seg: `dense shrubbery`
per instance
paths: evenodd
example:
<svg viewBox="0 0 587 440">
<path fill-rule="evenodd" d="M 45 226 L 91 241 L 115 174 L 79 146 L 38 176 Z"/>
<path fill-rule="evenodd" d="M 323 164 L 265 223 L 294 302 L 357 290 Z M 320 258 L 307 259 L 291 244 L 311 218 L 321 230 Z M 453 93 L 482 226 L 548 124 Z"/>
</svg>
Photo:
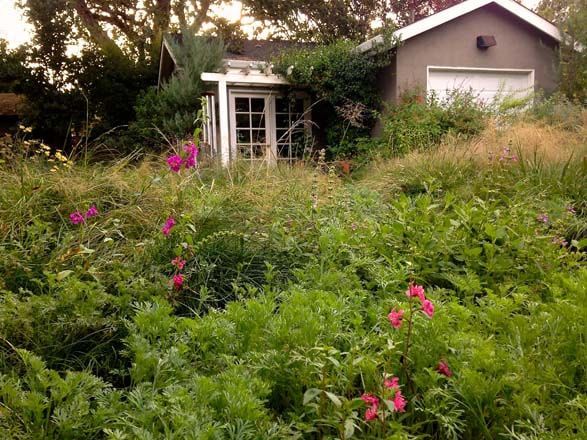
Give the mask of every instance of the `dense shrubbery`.
<svg viewBox="0 0 587 440">
<path fill-rule="evenodd" d="M 169 38 L 169 42 L 173 47 L 179 68 L 172 78 L 158 91 L 156 87 L 152 87 L 145 91 L 139 98 L 136 105 L 137 121 L 133 127 L 146 136 L 161 141 L 161 137 L 155 130 L 161 130 L 164 135 L 176 139 L 181 139 L 193 131 L 196 125 L 197 113 L 201 106 L 200 102 L 201 96 L 205 91 L 201 76 L 201 72 L 212 72 L 219 68 L 224 54 L 224 45 L 221 39 L 192 36 L 189 31 L 184 31 L 181 45 Z"/>
<path fill-rule="evenodd" d="M 481 132 L 485 125 L 485 120 L 489 114 L 489 110 L 485 109 L 476 102 L 474 93 L 465 91 L 455 90 L 442 100 L 433 95 L 427 97 L 425 92 L 413 91 L 403 94 L 400 104 L 389 106 L 381 120 L 383 135 L 381 152 L 385 155 L 401 155 L 416 149 L 426 149 L 438 144 L 444 135 L 448 133 L 465 136 L 475 135 Z"/>
<path fill-rule="evenodd" d="M 333 150 L 342 142 L 354 141 L 356 138 L 368 136 L 382 104 L 377 86 L 377 74 L 381 68 L 389 63 L 390 51 L 383 48 L 376 53 L 361 53 L 356 50 L 357 42 L 340 40 L 334 43 L 309 48 L 297 49 L 285 53 L 274 60 L 276 71 L 286 77 L 293 85 L 306 87 L 318 102 L 318 107 L 313 110 L 314 120 L 325 133 L 324 144 Z M 391 46 L 388 41 L 384 45 Z"/>
<path fill-rule="evenodd" d="M 585 129 L 572 133 L 536 125 L 486 133 L 471 152 L 468 144 L 410 156 L 398 162 L 375 164 L 366 178 L 345 185 L 301 168 L 274 170 L 235 168 L 228 174 L 183 167 L 178 175 L 155 163 L 62 167 L 51 173 L 52 163 L 13 156 L 0 170 L 0 291 L 0 437 L 19 439 L 305 438 L 576 439 L 585 433 L 586 369 L 585 331 L 587 280 L 585 267 L 587 198 L 586 171 L 578 157 L 585 154 Z M 423 298 L 405 296 L 409 282 L 424 286 Z M 179 284 L 171 279 L 180 273 L 185 276 Z"/>
</svg>

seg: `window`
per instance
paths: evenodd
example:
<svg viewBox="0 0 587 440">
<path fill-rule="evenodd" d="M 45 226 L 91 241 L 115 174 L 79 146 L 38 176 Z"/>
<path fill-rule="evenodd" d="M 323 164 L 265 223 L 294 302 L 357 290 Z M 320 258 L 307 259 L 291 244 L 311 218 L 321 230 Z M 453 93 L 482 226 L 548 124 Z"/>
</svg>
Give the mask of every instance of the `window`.
<svg viewBox="0 0 587 440">
<path fill-rule="evenodd" d="M 263 160 L 268 156 L 270 148 L 270 144 L 267 133 L 266 118 L 266 98 L 262 97 L 244 97 L 236 96 L 234 99 L 235 121 L 235 140 L 238 152 L 240 158 L 251 160 Z"/>
<path fill-rule="evenodd" d="M 291 162 L 296 159 L 302 158 L 304 153 L 306 132 L 306 126 L 304 112 L 304 101 L 302 98 L 276 97 L 275 102 L 275 123 L 276 131 L 277 159 L 279 160 Z"/>
<path fill-rule="evenodd" d="M 303 157 L 307 125 L 304 118 L 304 99 L 299 97 L 292 97 L 276 96 L 270 91 L 263 92 L 250 90 L 234 89 L 230 91 L 230 111 L 231 155 L 240 159 L 274 162 L 279 161 L 291 162 Z"/>
</svg>

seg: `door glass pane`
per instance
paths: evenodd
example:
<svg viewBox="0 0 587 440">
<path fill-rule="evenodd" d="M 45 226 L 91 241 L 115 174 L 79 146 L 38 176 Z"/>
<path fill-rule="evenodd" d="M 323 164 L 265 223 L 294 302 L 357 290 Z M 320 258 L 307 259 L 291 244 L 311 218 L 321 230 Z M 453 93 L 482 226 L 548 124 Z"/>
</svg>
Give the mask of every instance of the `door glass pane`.
<svg viewBox="0 0 587 440">
<path fill-rule="evenodd" d="M 266 134 L 265 130 L 252 130 L 252 142 L 255 143 L 266 143 Z"/>
<path fill-rule="evenodd" d="M 293 104 L 293 111 L 296 113 L 303 113 L 304 109 L 304 104 L 303 99 L 295 99 Z"/>
<path fill-rule="evenodd" d="M 251 128 L 265 128 L 265 123 L 264 114 L 251 114 Z"/>
<path fill-rule="evenodd" d="M 248 145 L 243 145 L 239 146 L 240 157 L 246 159 L 250 159 L 251 157 L 251 147 Z"/>
<path fill-rule="evenodd" d="M 285 113 L 287 114 L 277 114 L 276 117 L 276 127 L 279 128 L 285 128 L 285 129 L 289 128 L 289 114 Z"/>
<path fill-rule="evenodd" d="M 250 128 L 250 116 L 247 112 L 242 114 L 236 114 L 236 127 L 239 128 Z"/>
<path fill-rule="evenodd" d="M 237 130 L 237 143 L 250 143 L 251 141 L 250 132 L 249 128 L 245 130 Z"/>
<path fill-rule="evenodd" d="M 252 158 L 257 158 L 255 159 L 263 158 L 265 154 L 266 148 L 266 146 L 264 145 L 253 145 L 252 148 Z"/>
<path fill-rule="evenodd" d="M 276 130 L 277 143 L 288 143 L 289 141 L 289 137 L 287 134 L 287 130 L 281 129 L 277 129 L 279 130 Z"/>
<path fill-rule="evenodd" d="M 290 154 L 289 149 L 289 144 L 287 144 L 277 145 L 278 157 L 283 158 L 289 158 Z"/>
<path fill-rule="evenodd" d="M 236 98 L 235 99 L 235 108 L 236 112 L 249 112 L 250 110 L 249 102 L 249 98 L 246 98 L 238 97 Z"/>
<path fill-rule="evenodd" d="M 261 113 L 264 112 L 265 106 L 265 99 L 263 98 L 251 98 L 251 112 L 257 112 Z"/>
<path fill-rule="evenodd" d="M 281 113 L 287 113 L 289 110 L 289 100 L 286 98 L 282 97 L 280 98 L 276 98 L 276 112 Z"/>
</svg>

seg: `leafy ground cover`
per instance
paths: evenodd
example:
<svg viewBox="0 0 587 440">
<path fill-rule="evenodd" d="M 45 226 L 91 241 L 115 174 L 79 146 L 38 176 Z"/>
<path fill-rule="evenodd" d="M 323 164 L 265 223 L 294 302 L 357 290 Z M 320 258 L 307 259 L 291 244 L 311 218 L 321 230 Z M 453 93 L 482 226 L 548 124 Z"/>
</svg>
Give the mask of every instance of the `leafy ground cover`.
<svg viewBox="0 0 587 440">
<path fill-rule="evenodd" d="M 520 124 L 507 128 L 490 128 L 472 142 L 449 139 L 437 149 L 371 165 L 352 180 L 341 180 L 331 171 L 301 167 L 272 169 L 236 168 L 227 173 L 211 170 L 170 172 L 163 159 L 88 166 L 78 164 L 54 167 L 43 152 L 32 158 L 7 160 L 0 171 L 0 438 L 12 439 L 250 439 L 290 438 L 577 439 L 587 432 L 586 326 L 587 270 L 584 257 L 587 246 L 587 134 L 583 128 L 571 131 L 534 124 Z"/>
</svg>

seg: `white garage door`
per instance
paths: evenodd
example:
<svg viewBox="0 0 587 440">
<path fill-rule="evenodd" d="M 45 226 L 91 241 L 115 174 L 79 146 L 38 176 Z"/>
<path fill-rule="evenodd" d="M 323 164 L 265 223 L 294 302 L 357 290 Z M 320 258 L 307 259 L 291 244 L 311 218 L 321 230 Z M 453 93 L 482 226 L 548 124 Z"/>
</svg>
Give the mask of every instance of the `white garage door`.
<svg viewBox="0 0 587 440">
<path fill-rule="evenodd" d="M 448 68 L 428 67 L 428 92 L 434 92 L 440 99 L 444 99 L 450 90 L 457 89 L 465 91 L 471 90 L 477 97 L 478 101 L 488 104 L 507 96 L 524 97 L 533 92 L 534 80 L 533 70 L 493 70 L 458 68 Z"/>
</svg>

